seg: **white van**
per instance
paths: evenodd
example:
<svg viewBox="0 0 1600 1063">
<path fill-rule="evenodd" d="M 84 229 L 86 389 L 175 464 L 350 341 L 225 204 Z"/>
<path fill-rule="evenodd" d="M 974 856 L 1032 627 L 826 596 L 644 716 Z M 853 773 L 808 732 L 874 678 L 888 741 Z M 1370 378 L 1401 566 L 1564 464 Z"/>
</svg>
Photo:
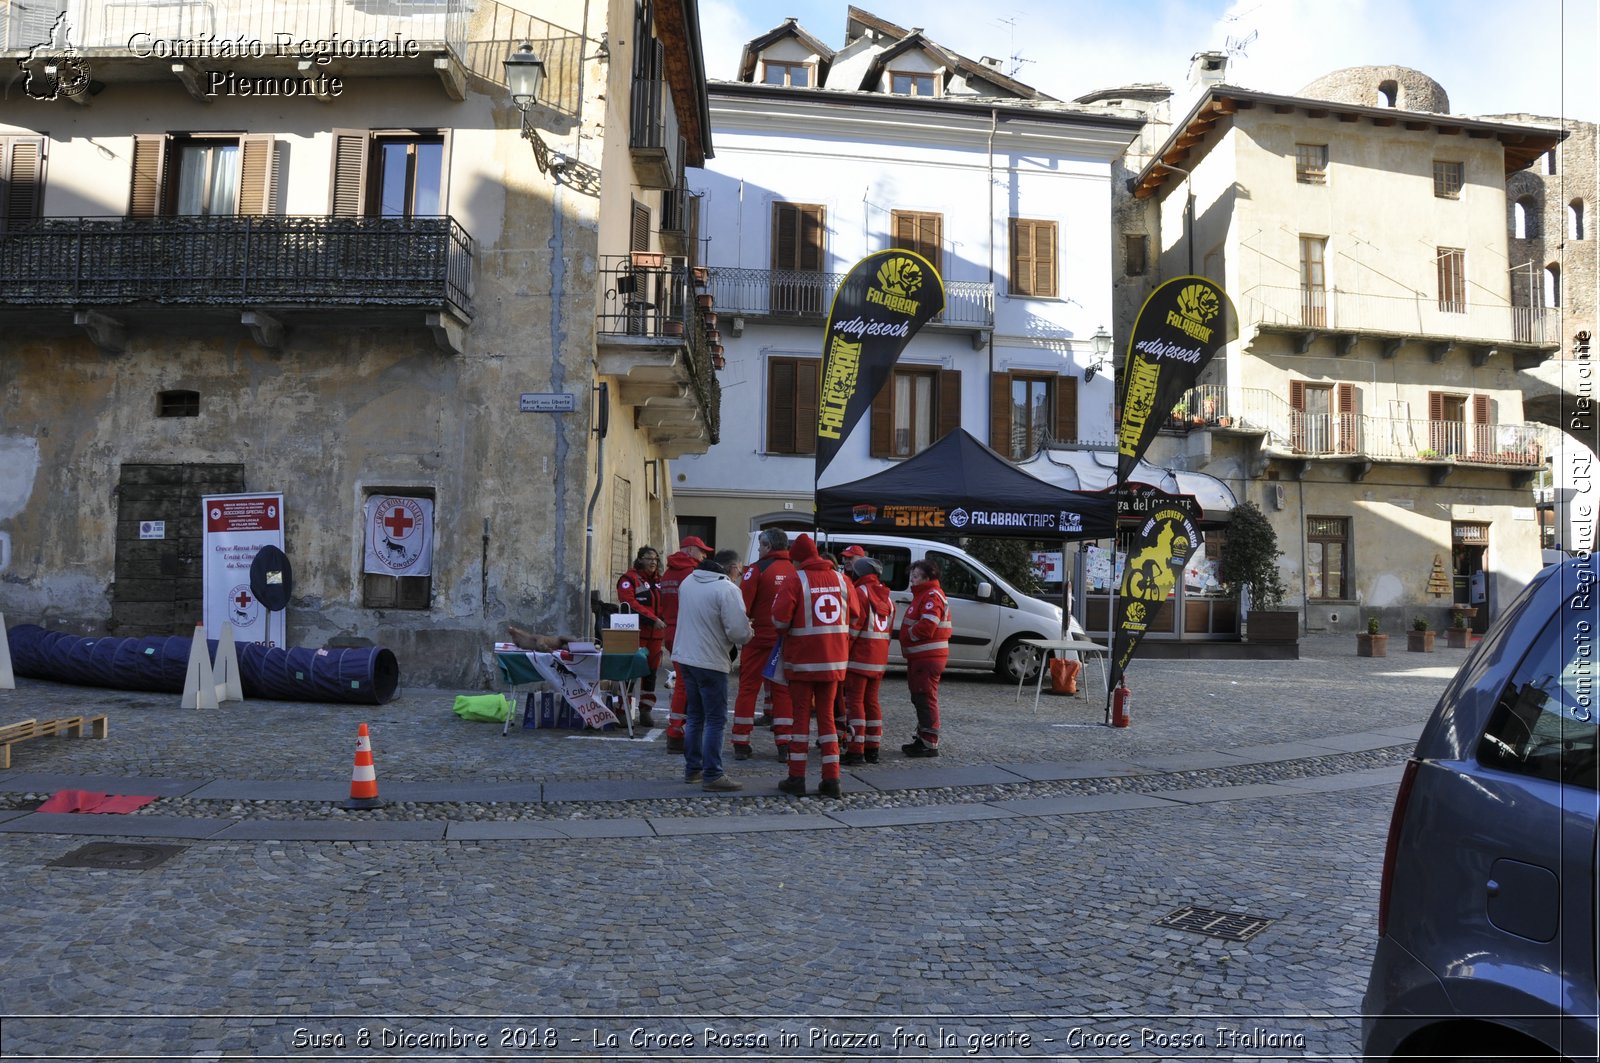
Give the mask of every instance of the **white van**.
<svg viewBox="0 0 1600 1063">
<path fill-rule="evenodd" d="M 818 548 L 838 556 L 848 545 L 859 545 L 883 567 L 882 581 L 890 588 L 896 611 L 894 622 L 896 632 L 912 595 L 908 585 L 911 562 L 926 558 L 938 565 L 941 586 L 951 606 L 952 631 L 948 668 L 991 669 L 1011 683 L 1034 678 L 1039 668 L 1040 651 L 1020 643 L 1027 638 L 1061 639 L 1063 609 L 1058 605 L 1020 593 L 985 564 L 956 546 L 909 537 L 848 533 L 824 534 Z M 891 640 L 890 665 L 904 667 L 897 640 Z M 759 556 L 758 533 L 751 534 L 748 558 L 752 564 Z M 1073 620 L 1073 633 L 1082 633 Z"/>
</svg>

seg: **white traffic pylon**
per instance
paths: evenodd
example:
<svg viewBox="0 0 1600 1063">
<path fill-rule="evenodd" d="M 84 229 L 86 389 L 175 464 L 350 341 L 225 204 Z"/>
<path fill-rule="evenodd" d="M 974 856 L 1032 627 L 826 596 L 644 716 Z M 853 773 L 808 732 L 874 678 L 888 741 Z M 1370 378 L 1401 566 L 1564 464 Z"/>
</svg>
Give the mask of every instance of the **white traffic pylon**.
<svg viewBox="0 0 1600 1063">
<path fill-rule="evenodd" d="M 234 635 L 231 622 L 225 621 L 221 627 L 213 670 L 218 704 L 231 701 L 243 702 L 240 674 Z"/>
<path fill-rule="evenodd" d="M 181 707 L 186 708 L 217 709 L 218 705 L 215 680 L 212 672 L 210 654 L 203 624 L 197 624 L 192 644 Z"/>
<path fill-rule="evenodd" d="M 6 625 L 3 614 L 0 614 L 0 689 L 15 689 L 15 683 Z"/>
</svg>

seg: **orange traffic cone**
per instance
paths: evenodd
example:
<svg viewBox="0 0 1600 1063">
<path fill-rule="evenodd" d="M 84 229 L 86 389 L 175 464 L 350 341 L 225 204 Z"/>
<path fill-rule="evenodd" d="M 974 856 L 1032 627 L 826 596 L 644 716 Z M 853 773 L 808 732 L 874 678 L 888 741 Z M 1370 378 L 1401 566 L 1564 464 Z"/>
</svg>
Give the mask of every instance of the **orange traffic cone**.
<svg viewBox="0 0 1600 1063">
<path fill-rule="evenodd" d="M 371 809 L 380 807 L 385 803 L 379 800 L 375 769 L 367 723 L 361 723 L 359 727 L 351 782 L 350 799 L 341 806 L 348 809 Z"/>
</svg>

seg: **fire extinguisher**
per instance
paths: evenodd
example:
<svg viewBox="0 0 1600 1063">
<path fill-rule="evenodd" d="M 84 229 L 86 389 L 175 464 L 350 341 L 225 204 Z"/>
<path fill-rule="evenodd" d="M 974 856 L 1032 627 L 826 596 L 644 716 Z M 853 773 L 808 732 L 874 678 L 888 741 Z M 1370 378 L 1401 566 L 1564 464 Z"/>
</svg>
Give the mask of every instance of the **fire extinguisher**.
<svg viewBox="0 0 1600 1063">
<path fill-rule="evenodd" d="M 1129 726 L 1131 721 L 1131 693 L 1126 684 L 1125 679 L 1121 679 L 1113 694 L 1111 723 L 1113 727 L 1124 728 Z"/>
</svg>

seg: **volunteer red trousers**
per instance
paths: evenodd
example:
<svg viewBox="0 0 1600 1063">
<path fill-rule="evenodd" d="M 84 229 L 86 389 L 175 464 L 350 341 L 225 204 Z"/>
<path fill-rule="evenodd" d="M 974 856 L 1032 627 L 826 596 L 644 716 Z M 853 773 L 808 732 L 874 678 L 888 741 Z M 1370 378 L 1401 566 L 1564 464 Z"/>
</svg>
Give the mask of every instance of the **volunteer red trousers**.
<svg viewBox="0 0 1600 1063">
<path fill-rule="evenodd" d="M 667 739 L 683 739 L 686 725 L 687 683 L 681 667 L 675 661 L 673 666 L 675 679 L 669 706 L 668 724 L 666 734 Z"/>
<path fill-rule="evenodd" d="M 789 691 L 794 723 L 788 735 L 788 775 L 792 778 L 805 778 L 811 719 L 815 714 L 822 759 L 821 777 L 825 780 L 839 780 L 841 774 L 837 733 L 832 710 L 840 683 L 833 680 L 814 682 L 789 679 Z"/>
<path fill-rule="evenodd" d="M 767 684 L 771 694 L 774 730 L 779 746 L 783 745 L 792 717 L 788 688 L 784 685 L 766 680 L 761 674 L 776 642 L 769 641 L 762 644 L 753 640 L 741 649 L 739 661 L 739 683 L 735 699 L 731 740 L 734 746 L 749 746 L 752 741 L 757 700 L 763 683 Z"/>
<path fill-rule="evenodd" d="M 650 671 L 639 683 L 639 703 L 641 713 L 647 713 L 654 707 L 656 700 L 657 673 L 660 667 L 663 654 L 663 643 L 659 640 L 642 640 L 642 646 L 647 652 L 647 665 Z"/>
<path fill-rule="evenodd" d="M 916 710 L 918 723 L 917 733 L 925 745 L 933 748 L 938 746 L 940 720 L 938 698 L 938 688 L 946 662 L 942 659 L 927 661 L 912 657 L 907 664 L 907 680 L 912 703 Z"/>
<path fill-rule="evenodd" d="M 883 675 L 849 670 L 844 684 L 849 723 L 849 752 L 859 754 L 868 749 L 877 750 L 881 744 L 882 715 L 879 697 Z"/>
</svg>

